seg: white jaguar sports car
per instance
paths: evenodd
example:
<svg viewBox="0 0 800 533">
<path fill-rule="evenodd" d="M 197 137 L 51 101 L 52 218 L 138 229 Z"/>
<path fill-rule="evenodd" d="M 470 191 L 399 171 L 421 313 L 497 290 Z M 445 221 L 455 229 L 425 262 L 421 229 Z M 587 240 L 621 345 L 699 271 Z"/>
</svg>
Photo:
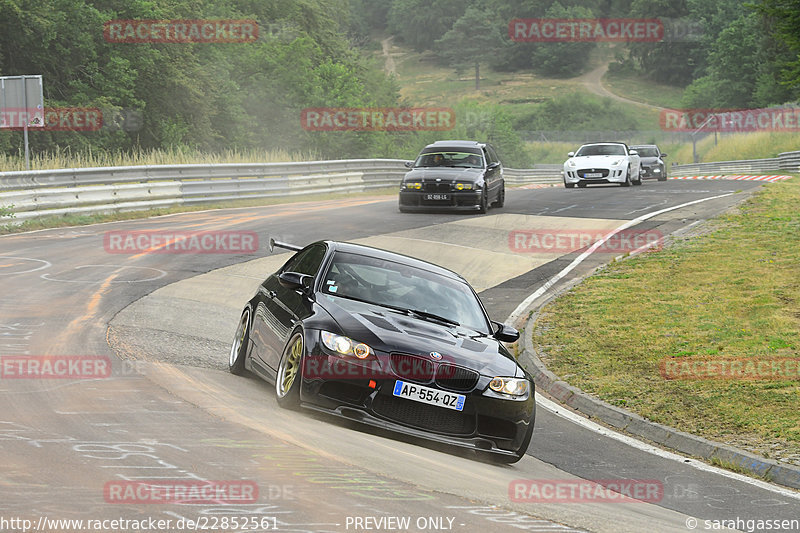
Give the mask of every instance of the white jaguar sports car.
<svg viewBox="0 0 800 533">
<path fill-rule="evenodd" d="M 617 142 L 601 142 L 582 145 L 577 152 L 568 153 L 569 158 L 564 164 L 563 176 L 565 188 L 571 188 L 575 186 L 584 187 L 588 184 L 597 183 L 617 183 L 625 187 L 632 185 L 641 185 L 641 164 L 639 155 L 635 150 L 631 150 L 625 143 Z"/>
</svg>

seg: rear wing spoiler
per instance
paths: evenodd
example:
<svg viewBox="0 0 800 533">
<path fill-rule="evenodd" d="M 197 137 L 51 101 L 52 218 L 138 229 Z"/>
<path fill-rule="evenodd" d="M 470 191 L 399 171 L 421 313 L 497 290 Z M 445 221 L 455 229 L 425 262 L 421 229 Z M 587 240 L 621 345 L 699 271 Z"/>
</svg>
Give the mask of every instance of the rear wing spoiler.
<svg viewBox="0 0 800 533">
<path fill-rule="evenodd" d="M 293 251 L 299 251 L 303 249 L 303 247 L 292 244 L 280 242 L 275 240 L 274 238 L 270 238 L 269 243 L 269 250 L 271 254 L 274 250 L 274 248 L 282 248 Z"/>
</svg>

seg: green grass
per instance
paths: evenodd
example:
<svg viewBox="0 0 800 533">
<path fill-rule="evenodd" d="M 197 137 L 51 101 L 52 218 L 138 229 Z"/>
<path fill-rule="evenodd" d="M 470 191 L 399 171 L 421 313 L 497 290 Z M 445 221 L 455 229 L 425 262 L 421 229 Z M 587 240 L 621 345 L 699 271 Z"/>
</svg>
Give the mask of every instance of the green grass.
<svg viewBox="0 0 800 533">
<path fill-rule="evenodd" d="M 796 237 L 800 227 L 800 181 L 796 178 L 767 186 L 741 205 L 740 210 L 713 220 L 707 233 L 675 243 L 662 250 L 611 264 L 547 307 L 539 320 L 534 342 L 543 348 L 546 366 L 570 383 L 613 404 L 628 408 L 654 421 L 696 434 L 774 455 L 771 445 L 777 445 L 778 454 L 800 454 L 800 380 L 768 381 L 709 380 L 695 381 L 663 379 L 658 364 L 664 360 L 745 358 L 759 360 L 781 357 L 800 358 L 800 251 Z"/>
</svg>

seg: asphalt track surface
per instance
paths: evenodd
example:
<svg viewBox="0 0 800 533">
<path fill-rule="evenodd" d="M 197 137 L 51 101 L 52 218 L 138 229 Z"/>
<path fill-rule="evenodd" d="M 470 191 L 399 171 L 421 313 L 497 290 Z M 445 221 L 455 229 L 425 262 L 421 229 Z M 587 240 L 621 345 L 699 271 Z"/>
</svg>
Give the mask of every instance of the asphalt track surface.
<svg viewBox="0 0 800 533">
<path fill-rule="evenodd" d="M 740 520 L 738 528 L 747 530 L 747 520 L 800 519 L 800 501 L 796 492 L 698 467 L 695 459 L 672 460 L 589 430 L 540 406 L 528 455 L 514 466 L 495 466 L 472 455 L 313 413 L 278 409 L 271 386 L 253 378 L 231 376 L 226 370 L 229 345 L 241 307 L 263 278 L 278 267 L 289 255 L 268 255 L 268 236 L 303 244 L 320 239 L 359 241 L 421 257 L 458 270 L 475 286 L 494 320 L 504 320 L 518 305 L 578 254 L 515 248 L 512 232 L 548 228 L 554 232 L 601 231 L 650 212 L 705 198 L 718 198 L 664 213 L 636 227 L 663 235 L 682 231 L 741 202 L 759 183 L 727 181 L 647 181 L 642 187 L 508 190 L 506 206 L 483 215 L 433 213 L 399 214 L 395 198 L 375 197 L 192 213 L 0 237 L 0 356 L 4 364 L 21 356 L 97 356 L 113 365 L 110 374 L 71 379 L 15 379 L 4 370 L 0 387 L 0 531 L 67 531 L 136 530 L 131 524 L 91 523 L 87 520 L 172 520 L 171 524 L 151 522 L 138 530 L 183 531 L 192 529 L 178 519 L 201 519 L 198 530 L 227 531 L 646 531 L 718 530 L 722 520 Z M 257 253 L 115 253 L 103 244 L 110 231 L 215 231 L 254 232 L 260 237 Z M 652 479 L 663 485 L 663 496 L 653 503 L 592 501 L 534 503 L 515 501 L 508 489 L 515 480 L 551 480 L 562 485 L 580 478 L 587 480 Z M 203 504 L 142 501 L 120 504 L 108 487 L 135 480 L 228 481 L 257 486 L 258 497 L 244 503 L 219 500 Z M 583 275 L 615 255 L 596 252 L 552 289 Z M 84 524 L 53 523 L 66 519 L 84 520 Z"/>
</svg>

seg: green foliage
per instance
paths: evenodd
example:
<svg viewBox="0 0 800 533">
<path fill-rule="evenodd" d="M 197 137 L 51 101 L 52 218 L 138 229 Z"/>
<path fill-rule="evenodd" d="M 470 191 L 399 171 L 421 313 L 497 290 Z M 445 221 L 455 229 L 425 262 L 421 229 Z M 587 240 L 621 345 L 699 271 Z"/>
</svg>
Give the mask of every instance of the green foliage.
<svg viewBox="0 0 800 533">
<path fill-rule="evenodd" d="M 564 77 L 574 77 L 582 73 L 588 64 L 591 52 L 597 45 L 593 42 L 546 42 L 544 43 L 536 43 L 532 53 L 532 64 L 534 71 L 545 76 Z M 556 0 L 545 13 L 546 18 L 568 19 L 575 18 L 589 18 L 593 17 L 591 9 L 579 6 L 564 7 Z"/>
<path fill-rule="evenodd" d="M 479 89 L 479 64 L 492 61 L 503 48 L 503 37 L 500 29 L 502 25 L 495 19 L 490 11 L 469 7 L 444 36 L 435 42 L 435 50 L 438 56 L 445 62 L 456 67 L 475 66 L 476 90 Z"/>
<path fill-rule="evenodd" d="M 629 106 L 608 99 L 576 92 L 572 94 L 565 94 L 532 107 L 530 111 L 518 115 L 514 121 L 514 125 L 517 130 L 542 130 L 575 131 L 582 130 L 597 131 L 608 130 L 608 124 L 614 124 L 614 129 L 618 131 L 637 129 L 638 124 Z"/>
<path fill-rule="evenodd" d="M 470 6 L 476 4 L 475 0 L 394 0 L 388 14 L 388 27 L 391 33 L 398 36 L 405 43 L 417 51 L 432 49 L 435 41 L 447 33 Z"/>
</svg>

